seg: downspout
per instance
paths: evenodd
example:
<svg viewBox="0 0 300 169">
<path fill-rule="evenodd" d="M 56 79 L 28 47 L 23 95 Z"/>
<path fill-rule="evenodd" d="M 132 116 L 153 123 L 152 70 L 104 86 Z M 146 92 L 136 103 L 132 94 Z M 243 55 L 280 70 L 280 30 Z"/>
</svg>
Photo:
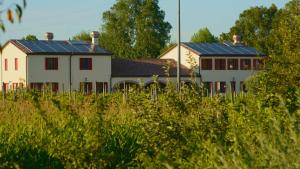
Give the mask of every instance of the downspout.
<svg viewBox="0 0 300 169">
<path fill-rule="evenodd" d="M 25 84 L 26 82 L 26 87 L 27 89 L 29 85 L 28 78 L 29 80 L 28 73 L 28 55 L 26 55 L 26 77 L 25 82 L 26 80 Z"/>
</svg>

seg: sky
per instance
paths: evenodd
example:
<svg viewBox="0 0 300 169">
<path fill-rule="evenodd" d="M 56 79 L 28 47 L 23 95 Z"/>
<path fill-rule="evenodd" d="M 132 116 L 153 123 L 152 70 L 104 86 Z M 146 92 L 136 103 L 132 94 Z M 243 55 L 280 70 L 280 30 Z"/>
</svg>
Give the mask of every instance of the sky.
<svg viewBox="0 0 300 169">
<path fill-rule="evenodd" d="M 110 9 L 110 8 L 117 0 L 27 0 L 28 5 L 24 12 L 24 15 L 21 23 L 12 24 L 8 23 L 6 24 L 7 30 L 5 33 L 0 32 L 0 43 L 3 43 L 10 39 L 19 39 L 29 34 L 35 34 L 39 39 L 43 39 L 44 32 L 53 32 L 55 40 L 66 40 L 78 33 L 82 31 L 87 31 L 100 30 L 102 23 L 102 13 Z M 218 36 L 223 32 L 228 32 L 238 18 L 241 12 L 253 6 L 265 6 L 269 7 L 273 2 L 277 7 L 282 8 L 290 0 L 181 0 L 181 17 L 182 41 L 189 41 L 192 35 L 201 28 L 206 27 L 216 36 Z M 165 11 L 165 20 L 171 23 L 172 27 L 171 34 L 171 41 L 176 41 L 177 32 L 177 0 L 160 0 L 159 3 L 161 9 Z M 6 3 L 10 3 L 14 1 L 6 0 Z M 15 2 L 21 2 L 21 0 L 15 0 Z M 4 19 L 5 15 L 1 17 Z"/>
</svg>

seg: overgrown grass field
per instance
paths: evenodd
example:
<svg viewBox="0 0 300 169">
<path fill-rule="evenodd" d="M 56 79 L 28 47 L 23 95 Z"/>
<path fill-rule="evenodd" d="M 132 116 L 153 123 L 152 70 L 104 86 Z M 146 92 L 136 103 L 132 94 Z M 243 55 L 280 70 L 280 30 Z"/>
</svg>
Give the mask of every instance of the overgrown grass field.
<svg viewBox="0 0 300 169">
<path fill-rule="evenodd" d="M 286 100 L 277 94 L 269 94 L 262 97 L 251 93 L 239 95 L 233 98 L 225 96 L 204 97 L 196 90 L 189 88 L 183 88 L 180 94 L 172 89 L 160 90 L 156 96 L 145 90 L 131 90 L 125 94 L 121 92 L 107 95 L 96 95 L 84 96 L 78 93 L 53 95 L 49 93 L 39 93 L 31 91 L 23 92 L 16 95 L 8 94 L 5 99 L 1 99 L 0 110 L 0 168 L 22 168 L 26 169 L 45 168 L 136 168 L 241 168 L 249 169 L 256 168 L 300 168 L 300 113 L 298 92 L 295 102 L 296 107 L 292 110 L 287 104 Z"/>
</svg>

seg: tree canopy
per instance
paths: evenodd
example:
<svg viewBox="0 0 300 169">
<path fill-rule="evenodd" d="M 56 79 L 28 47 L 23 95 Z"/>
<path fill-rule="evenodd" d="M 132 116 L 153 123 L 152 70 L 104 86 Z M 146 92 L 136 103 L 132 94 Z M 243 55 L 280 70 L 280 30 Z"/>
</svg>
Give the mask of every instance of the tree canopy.
<svg viewBox="0 0 300 169">
<path fill-rule="evenodd" d="M 211 43 L 218 42 L 218 39 L 211 33 L 207 27 L 203 28 L 202 28 L 191 37 L 191 42 L 198 43 Z"/>
<path fill-rule="evenodd" d="M 26 40 L 34 41 L 39 39 L 34 35 L 30 34 L 26 36 L 21 39 Z"/>
<path fill-rule="evenodd" d="M 273 45 L 269 44 L 272 43 L 270 34 L 272 33 L 274 23 L 278 20 L 276 16 L 278 12 L 277 8 L 274 4 L 268 8 L 263 6 L 257 7 L 250 7 L 252 8 L 246 10 L 241 13 L 239 19 L 236 21 L 234 26 L 230 29 L 229 33 L 225 33 L 221 34 L 220 39 L 223 41 L 227 40 L 231 41 L 234 34 L 238 34 L 242 36 L 243 41 L 248 45 L 256 48 L 259 50 L 268 54 L 269 49 Z"/>
<path fill-rule="evenodd" d="M 170 23 L 164 21 L 165 14 L 158 5 L 158 0 L 117 0 L 117 2 L 112 6 L 110 10 L 103 13 L 103 19 L 104 23 L 102 26 L 102 31 L 100 34 L 100 44 L 107 49 L 111 51 L 114 55 L 118 57 L 129 58 L 149 58 L 156 57 L 160 54 L 160 50 L 164 48 L 167 43 L 170 39 L 170 35 L 169 35 L 171 27 Z"/>
<path fill-rule="evenodd" d="M 90 33 L 86 31 L 83 31 L 77 34 L 71 38 L 72 40 L 83 41 L 87 41 L 91 42 L 91 40 Z"/>
</svg>

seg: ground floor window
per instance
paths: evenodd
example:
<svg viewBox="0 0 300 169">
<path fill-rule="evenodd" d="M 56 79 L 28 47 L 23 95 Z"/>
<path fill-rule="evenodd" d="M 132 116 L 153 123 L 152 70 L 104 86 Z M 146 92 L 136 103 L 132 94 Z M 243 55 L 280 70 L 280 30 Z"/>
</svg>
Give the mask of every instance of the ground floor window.
<svg viewBox="0 0 300 169">
<path fill-rule="evenodd" d="M 96 93 L 107 93 L 108 91 L 108 83 L 106 82 L 96 82 Z"/>
<path fill-rule="evenodd" d="M 38 91 L 42 91 L 43 87 L 44 84 L 42 83 L 30 83 L 30 89 L 37 90 Z"/>
<path fill-rule="evenodd" d="M 84 93 L 85 94 L 91 94 L 92 92 L 93 87 L 93 83 L 91 82 L 80 82 L 80 91 Z"/>
<path fill-rule="evenodd" d="M 47 89 L 52 91 L 53 92 L 58 92 L 59 90 L 59 83 L 55 82 L 48 82 L 47 81 L 46 86 Z"/>
<path fill-rule="evenodd" d="M 222 81 L 220 82 L 215 82 L 216 93 L 225 93 L 226 91 L 226 82 Z"/>
<path fill-rule="evenodd" d="M 240 91 L 243 92 L 247 92 L 245 83 L 242 81 L 240 83 Z"/>
</svg>

